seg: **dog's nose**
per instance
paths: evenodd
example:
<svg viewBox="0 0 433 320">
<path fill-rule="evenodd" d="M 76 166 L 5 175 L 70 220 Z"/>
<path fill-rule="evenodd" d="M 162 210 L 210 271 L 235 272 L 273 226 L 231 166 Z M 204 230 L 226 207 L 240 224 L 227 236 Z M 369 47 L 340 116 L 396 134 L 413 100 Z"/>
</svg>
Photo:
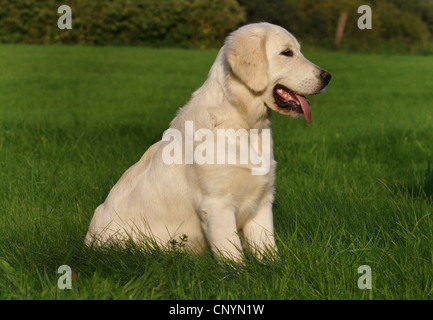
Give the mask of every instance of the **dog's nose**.
<svg viewBox="0 0 433 320">
<path fill-rule="evenodd" d="M 326 85 L 330 82 L 331 78 L 331 74 L 327 71 L 323 70 L 320 75 L 321 78 L 324 84 Z"/>
</svg>

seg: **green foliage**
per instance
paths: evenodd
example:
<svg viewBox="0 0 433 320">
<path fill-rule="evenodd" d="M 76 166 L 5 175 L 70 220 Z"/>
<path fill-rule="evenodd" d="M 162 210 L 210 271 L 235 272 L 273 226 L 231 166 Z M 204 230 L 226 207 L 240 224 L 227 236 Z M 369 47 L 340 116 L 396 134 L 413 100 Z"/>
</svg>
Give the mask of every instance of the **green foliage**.
<svg viewBox="0 0 433 320">
<path fill-rule="evenodd" d="M 113 1 L 91 0 L 66 0 L 61 2 L 54 0 L 20 0 L 14 1 L 0 0 L 0 42 L 48 43 L 69 43 L 105 45 L 110 44 L 159 44 L 183 46 L 219 46 L 228 33 L 239 26 L 244 20 L 245 16 L 244 11 L 235 0 L 162 0 L 158 1 L 150 0 L 119 0 Z M 60 16 L 56 10 L 62 3 L 70 6 L 72 10 L 72 30 L 58 30 L 57 21 Z"/>
<path fill-rule="evenodd" d="M 46 44 L 51 43 L 117 45 L 137 45 L 144 44 L 162 46 L 201 47 L 220 47 L 226 35 L 244 23 L 267 21 L 284 27 L 295 34 L 302 43 L 332 49 L 335 32 L 341 10 L 348 11 L 347 21 L 341 46 L 352 51 L 375 51 L 406 52 L 427 54 L 433 52 L 433 2 L 425 0 L 408 1 L 404 0 L 274 0 L 270 1 L 256 0 L 94 0 L 18 0 L 14 1 L 0 0 L 0 43 L 29 43 Z M 62 4 L 68 4 L 72 10 L 73 30 L 58 30 L 57 23 L 59 16 L 56 9 Z M 358 7 L 365 4 L 372 8 L 373 30 L 360 30 L 356 25 L 360 16 L 357 12 Z"/>
<path fill-rule="evenodd" d="M 433 36 L 433 2 L 422 0 L 409 1 L 401 0 L 376 1 L 354 0 L 275 0 L 271 1 L 251 0 L 238 0 L 246 9 L 248 22 L 268 21 L 282 26 L 295 34 L 302 43 L 329 48 L 333 47 L 335 33 L 340 13 L 343 9 L 348 12 L 342 46 L 354 51 L 368 51 L 385 49 L 390 51 L 407 52 L 432 53 L 433 49 L 432 42 Z M 372 18 L 373 26 L 371 30 L 360 30 L 356 24 L 360 16 L 357 12 L 358 7 L 365 4 L 370 6 L 372 10 Z"/>
<path fill-rule="evenodd" d="M 430 37 L 430 33 L 428 28 L 421 18 L 414 13 L 403 11 L 392 3 L 386 2 L 381 2 L 377 7 L 377 12 L 378 18 L 382 25 L 380 29 L 381 35 L 384 39 L 393 40 L 402 40 L 406 43 L 426 42 Z"/>
</svg>

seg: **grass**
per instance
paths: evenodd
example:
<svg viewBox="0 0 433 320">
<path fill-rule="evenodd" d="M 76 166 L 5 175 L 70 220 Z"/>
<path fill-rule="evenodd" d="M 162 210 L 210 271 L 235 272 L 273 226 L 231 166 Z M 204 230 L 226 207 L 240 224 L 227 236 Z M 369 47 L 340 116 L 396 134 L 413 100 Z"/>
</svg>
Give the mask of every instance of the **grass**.
<svg viewBox="0 0 433 320">
<path fill-rule="evenodd" d="M 310 126 L 301 118 L 295 120 L 274 114 L 273 132 L 278 165 L 274 217 L 280 261 L 262 263 L 249 256 L 243 267 L 220 266 L 208 251 L 201 257 L 174 250 L 167 252 L 156 250 L 144 252 L 135 246 L 97 251 L 84 247 L 83 240 L 94 211 L 123 172 L 138 159 L 151 144 L 160 139 L 176 111 L 204 81 L 217 51 L 137 48 L 1 45 L 0 54 L 0 299 L 433 299 L 433 124 L 431 83 L 432 57 L 346 54 L 342 53 L 307 52 L 306 56 L 332 73 L 333 78 L 326 92 L 311 98 L 313 122 Z M 60 290 L 57 286 L 59 266 L 65 264 L 73 269 L 72 290 Z M 372 290 L 360 290 L 357 285 L 361 264 L 372 268 Z"/>
</svg>

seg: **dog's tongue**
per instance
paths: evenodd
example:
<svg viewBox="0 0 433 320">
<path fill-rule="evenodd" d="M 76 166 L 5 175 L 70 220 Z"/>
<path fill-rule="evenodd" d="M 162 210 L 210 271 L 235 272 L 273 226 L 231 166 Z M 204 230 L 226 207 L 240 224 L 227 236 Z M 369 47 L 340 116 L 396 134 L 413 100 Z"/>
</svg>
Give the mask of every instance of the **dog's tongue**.
<svg viewBox="0 0 433 320">
<path fill-rule="evenodd" d="M 308 100 L 303 96 L 295 94 L 297 98 L 301 105 L 305 118 L 309 124 L 310 122 L 311 124 L 311 107 Z"/>
</svg>

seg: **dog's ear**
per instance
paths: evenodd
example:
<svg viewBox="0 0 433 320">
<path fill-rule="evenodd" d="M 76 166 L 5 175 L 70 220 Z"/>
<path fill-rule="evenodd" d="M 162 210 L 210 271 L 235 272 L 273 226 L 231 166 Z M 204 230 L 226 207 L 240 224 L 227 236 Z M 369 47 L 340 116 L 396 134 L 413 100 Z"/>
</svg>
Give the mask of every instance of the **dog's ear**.
<svg viewBox="0 0 433 320">
<path fill-rule="evenodd" d="M 234 74 L 252 90 L 258 92 L 265 90 L 269 83 L 268 70 L 268 62 L 266 54 L 265 39 L 266 41 L 265 34 L 260 34 L 260 35 L 248 32 L 232 34 L 226 41 L 226 58 Z"/>
</svg>

